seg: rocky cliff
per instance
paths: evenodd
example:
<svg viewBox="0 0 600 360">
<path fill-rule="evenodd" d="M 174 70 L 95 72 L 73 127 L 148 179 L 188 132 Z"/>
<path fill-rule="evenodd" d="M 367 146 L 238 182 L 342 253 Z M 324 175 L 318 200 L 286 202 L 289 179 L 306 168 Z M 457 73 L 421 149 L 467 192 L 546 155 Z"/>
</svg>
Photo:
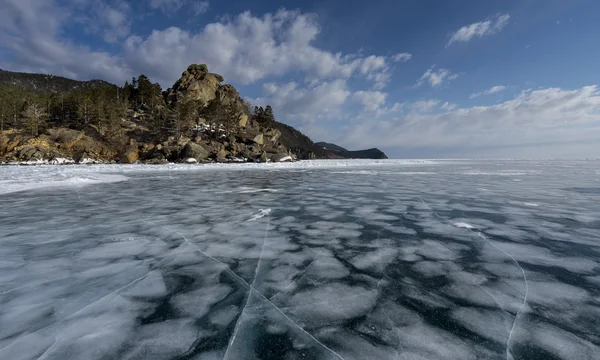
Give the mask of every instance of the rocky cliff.
<svg viewBox="0 0 600 360">
<path fill-rule="evenodd" d="M 233 85 L 223 84 L 225 79 L 219 74 L 210 73 L 206 65 L 190 65 L 170 88 L 161 92 L 159 84 L 152 84 L 144 74 L 121 87 L 100 81 L 82 82 L 46 75 L 1 72 L 0 80 L 0 162 L 32 162 L 47 161 L 57 163 L 83 162 L 159 163 L 172 162 L 259 162 L 301 159 L 361 157 L 385 158 L 385 154 L 369 150 L 365 153 L 342 152 L 319 145 L 291 126 L 275 121 L 270 107 L 257 113 L 240 95 Z"/>
<path fill-rule="evenodd" d="M 88 162 L 154 163 L 173 162 L 238 162 L 253 161 L 260 162 L 290 160 L 296 157 L 280 140 L 281 132 L 275 128 L 262 124 L 255 120 L 234 86 L 223 84 L 223 76 L 208 72 L 206 65 L 191 65 L 175 83 L 172 87 L 164 91 L 159 101 L 146 94 L 146 100 L 138 104 L 131 104 L 116 121 L 116 127 L 109 134 L 105 127 L 91 123 L 82 124 L 69 120 L 61 122 L 49 121 L 44 132 L 34 136 L 16 127 L 0 134 L 0 159 L 9 162 L 63 161 Z M 76 115 L 80 116 L 84 104 L 79 104 Z"/>
</svg>

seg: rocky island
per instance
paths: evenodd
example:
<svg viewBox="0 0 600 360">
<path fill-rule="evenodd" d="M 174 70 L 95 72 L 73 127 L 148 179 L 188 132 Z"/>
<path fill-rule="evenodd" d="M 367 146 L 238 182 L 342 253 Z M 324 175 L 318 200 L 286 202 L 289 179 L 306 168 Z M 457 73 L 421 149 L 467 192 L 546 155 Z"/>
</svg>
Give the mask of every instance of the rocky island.
<svg viewBox="0 0 600 360">
<path fill-rule="evenodd" d="M 298 159 L 334 159 L 360 157 L 388 158 L 378 149 L 358 152 L 316 144 L 309 138 L 291 126 L 276 121 L 272 108 L 254 106 L 244 99 L 232 85 L 222 83 L 226 80 L 219 74 L 210 73 L 207 66 L 194 64 L 189 66 L 171 88 L 164 91 L 143 74 L 120 87 L 100 80 L 79 81 L 48 75 L 9 72 L 0 70 L 0 162 L 34 164 L 105 163 L 109 162 L 158 164 L 172 162 L 202 163 L 207 162 L 267 162 L 292 161 Z"/>
</svg>

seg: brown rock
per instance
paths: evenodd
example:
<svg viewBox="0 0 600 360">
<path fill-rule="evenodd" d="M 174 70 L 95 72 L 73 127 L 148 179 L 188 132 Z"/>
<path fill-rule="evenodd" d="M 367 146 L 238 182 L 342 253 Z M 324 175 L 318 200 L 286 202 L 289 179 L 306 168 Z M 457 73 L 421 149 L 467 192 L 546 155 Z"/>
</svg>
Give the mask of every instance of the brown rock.
<svg viewBox="0 0 600 360">
<path fill-rule="evenodd" d="M 122 154 L 121 153 L 120 159 L 121 163 L 130 164 L 132 164 L 138 161 L 139 157 L 137 147 L 131 147 L 127 150 Z"/>
<path fill-rule="evenodd" d="M 221 75 L 208 73 L 208 69 L 206 65 L 199 65 L 191 64 L 188 68 L 182 75 L 180 79 L 174 84 L 173 88 L 167 90 L 167 102 L 171 102 L 176 101 L 180 98 L 184 98 L 190 100 L 197 100 L 206 103 L 215 98 L 217 89 L 224 80 Z"/>
<path fill-rule="evenodd" d="M 85 136 L 84 132 L 70 129 L 62 128 L 54 129 L 47 130 L 53 140 L 61 144 L 65 149 L 69 150 L 79 141 Z"/>
<path fill-rule="evenodd" d="M 264 145 L 264 135 L 262 134 L 258 134 L 253 138 L 253 142 L 260 145 Z"/>
<path fill-rule="evenodd" d="M 282 134 L 280 133 L 282 132 L 276 129 L 273 129 L 265 133 L 265 137 L 267 137 L 270 142 L 275 143 L 278 141 Z"/>
<path fill-rule="evenodd" d="M 193 158 L 199 161 L 208 158 L 210 155 L 209 151 L 199 144 L 189 141 L 184 147 L 180 154 L 180 158 L 186 160 L 184 159 Z"/>
<path fill-rule="evenodd" d="M 238 125 L 243 128 L 245 128 L 247 126 L 248 122 L 248 116 L 245 114 L 241 114 L 239 118 L 239 122 Z"/>
</svg>

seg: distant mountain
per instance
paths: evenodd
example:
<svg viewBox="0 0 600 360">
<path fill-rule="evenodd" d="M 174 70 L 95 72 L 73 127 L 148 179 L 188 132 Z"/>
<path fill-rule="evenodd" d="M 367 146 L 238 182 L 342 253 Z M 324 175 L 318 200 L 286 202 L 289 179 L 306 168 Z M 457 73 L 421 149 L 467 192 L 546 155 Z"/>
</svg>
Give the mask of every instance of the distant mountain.
<svg viewBox="0 0 600 360">
<path fill-rule="evenodd" d="M 313 144 L 323 150 L 331 152 L 343 158 L 372 159 L 388 159 L 385 153 L 380 150 L 376 148 L 367 149 L 365 150 L 351 151 L 337 145 L 329 143 L 323 142 Z"/>
<path fill-rule="evenodd" d="M 65 93 L 79 89 L 88 89 L 109 86 L 116 86 L 114 85 L 102 80 L 79 81 L 53 75 L 15 72 L 8 71 L 0 69 L 0 86 L 10 85 L 14 86 L 18 86 L 28 91 L 33 91 L 57 93 Z"/>
<path fill-rule="evenodd" d="M 279 141 L 292 151 L 298 158 L 305 159 L 313 158 L 322 159 L 339 159 L 344 157 L 334 152 L 316 145 L 310 138 L 291 126 L 275 121 L 272 125 L 275 129 L 279 130 L 282 134 Z"/>
</svg>

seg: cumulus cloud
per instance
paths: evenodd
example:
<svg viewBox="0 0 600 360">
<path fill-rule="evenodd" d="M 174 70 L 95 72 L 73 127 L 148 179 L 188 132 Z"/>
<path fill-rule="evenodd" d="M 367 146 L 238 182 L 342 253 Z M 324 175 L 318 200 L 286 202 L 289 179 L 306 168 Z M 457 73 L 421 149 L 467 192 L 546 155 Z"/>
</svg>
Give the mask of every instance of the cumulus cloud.
<svg viewBox="0 0 600 360">
<path fill-rule="evenodd" d="M 474 99 L 481 96 L 489 95 L 497 93 L 502 91 L 506 89 L 506 87 L 501 85 L 496 85 L 498 86 L 494 86 L 487 90 L 477 93 L 472 94 L 470 97 L 470 99 Z"/>
<path fill-rule="evenodd" d="M 446 103 L 440 106 L 441 102 L 435 99 L 428 101 L 424 100 L 408 105 L 409 110 L 392 120 L 363 119 L 362 123 L 351 129 L 341 137 L 356 147 L 380 146 L 389 149 L 397 148 L 412 149 L 427 148 L 436 150 L 439 155 L 445 154 L 449 156 L 483 156 L 564 157 L 590 156 L 598 153 L 600 146 L 597 141 L 600 136 L 600 92 L 597 86 L 588 86 L 573 90 L 553 88 L 524 91 L 514 98 L 497 105 L 450 109 Z"/>
<path fill-rule="evenodd" d="M 346 81 L 342 79 L 328 81 L 324 81 L 313 86 L 307 87 L 300 87 L 296 82 L 290 82 L 282 84 L 268 83 L 263 85 L 263 91 L 265 96 L 250 100 L 255 104 L 262 105 L 270 104 L 273 108 L 276 116 L 280 113 L 279 118 L 284 118 L 288 121 L 299 123 L 313 123 L 318 120 L 339 119 L 342 113 L 341 105 L 344 105 L 351 94 L 347 87 Z"/>
<path fill-rule="evenodd" d="M 412 54 L 408 53 L 400 53 L 396 54 L 391 57 L 392 61 L 397 62 L 405 62 L 409 61 L 412 57 Z"/>
<path fill-rule="evenodd" d="M 9 70 L 50 73 L 80 79 L 100 78 L 110 81 L 119 82 L 130 77 L 131 71 L 122 58 L 103 51 L 95 51 L 85 46 L 75 44 L 70 41 L 60 38 L 62 28 L 72 14 L 72 9 L 68 8 L 54 0 L 41 1 L 31 0 L 3 0 L 3 10 L 0 14 L 0 50 L 11 54 L 11 62 L 0 63 L 1 67 Z M 109 15 L 105 17 L 116 24 L 120 23 L 117 17 Z"/>
<path fill-rule="evenodd" d="M 427 70 L 417 82 L 416 86 L 420 86 L 427 82 L 433 87 L 437 87 L 441 85 L 445 82 L 453 80 L 459 76 L 456 74 L 452 74 L 448 69 L 440 68 L 436 70 L 434 65 Z"/>
<path fill-rule="evenodd" d="M 387 93 L 379 91 L 356 91 L 352 96 L 352 100 L 362 105 L 366 111 L 375 111 L 381 108 L 385 104 L 387 97 Z"/>
<path fill-rule="evenodd" d="M 131 8 L 126 2 L 122 2 L 112 5 L 99 0 L 92 0 L 81 4 L 85 13 L 90 14 L 89 16 L 82 15 L 77 17 L 77 21 L 82 22 L 89 32 L 102 35 L 103 39 L 110 44 L 127 37 L 130 33 L 131 22 L 129 21 Z"/>
<path fill-rule="evenodd" d="M 73 26 L 73 18 L 90 19 L 86 6 L 96 3 L 97 20 L 90 29 L 108 41 L 115 41 L 129 34 L 130 8 L 126 5 L 108 5 L 100 0 L 86 0 L 78 3 L 53 0 L 44 1 L 24 0 L 3 0 L 6 4 L 0 17 L 0 49 L 12 56 L 0 61 L 0 65 L 12 70 L 45 72 L 82 79 L 97 77 L 120 84 L 133 75 L 143 73 L 168 88 L 190 63 L 206 63 L 212 71 L 222 74 L 227 81 L 240 85 L 252 83 L 270 77 L 279 77 L 292 73 L 304 76 L 306 81 L 315 84 L 356 77 L 366 79 L 376 91 L 383 89 L 390 81 L 390 63 L 394 60 L 389 57 L 327 51 L 314 45 L 321 30 L 316 16 L 283 9 L 258 17 L 246 12 L 232 18 L 207 24 L 204 28 L 193 32 L 177 27 L 155 30 L 146 36 L 133 35 L 124 39 L 121 53 L 113 54 L 78 45 L 63 31 L 66 26 Z M 151 0 L 146 4 L 157 9 L 177 9 L 186 4 L 196 4 L 196 12 L 206 11 L 207 1 L 175 0 Z"/>
<path fill-rule="evenodd" d="M 268 76 L 280 76 L 289 72 L 301 72 L 310 80 L 319 81 L 338 78 L 346 79 L 354 75 L 363 77 L 373 82 L 376 88 L 382 89 L 389 80 L 389 68 L 387 58 L 373 55 L 363 56 L 352 54 L 333 53 L 316 47 L 313 43 L 320 32 L 320 28 L 314 15 L 300 13 L 296 11 L 279 10 L 277 13 L 256 17 L 247 11 L 228 21 L 208 24 L 200 32 L 193 33 L 174 27 L 159 31 L 155 30 L 146 38 L 132 36 L 125 43 L 125 56 L 128 62 L 150 76 L 158 79 L 163 85 L 172 83 L 179 75 L 182 69 L 191 63 L 205 63 L 210 64 L 211 69 L 222 74 L 230 81 L 246 84 L 261 80 Z M 163 66 L 166 62 L 171 66 Z"/>
<path fill-rule="evenodd" d="M 449 46 L 454 43 L 461 42 L 468 42 L 476 37 L 482 37 L 492 35 L 497 33 L 503 29 L 507 25 L 510 18 L 510 14 L 498 14 L 493 17 L 485 21 L 479 22 L 464 26 L 452 34 L 447 46 Z"/>
</svg>

